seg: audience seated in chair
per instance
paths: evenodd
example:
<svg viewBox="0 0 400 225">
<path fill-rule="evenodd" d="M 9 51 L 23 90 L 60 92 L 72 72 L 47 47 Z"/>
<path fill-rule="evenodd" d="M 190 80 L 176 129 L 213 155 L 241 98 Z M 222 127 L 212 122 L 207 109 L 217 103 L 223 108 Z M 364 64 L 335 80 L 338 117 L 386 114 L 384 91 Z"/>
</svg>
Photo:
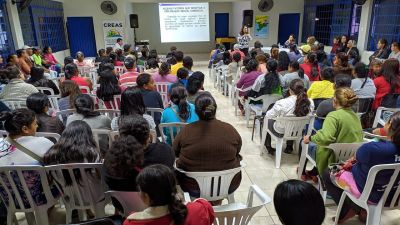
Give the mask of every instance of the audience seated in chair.
<svg viewBox="0 0 400 225">
<path fill-rule="evenodd" d="M 153 74 L 153 78 L 156 83 L 176 83 L 178 79 L 177 76 L 171 74 L 171 67 L 169 63 L 165 62 L 163 62 L 160 66 L 158 73 Z"/>
<path fill-rule="evenodd" d="M 199 71 L 195 71 L 188 79 L 188 84 L 186 88 L 188 93 L 187 101 L 190 103 L 194 104 L 196 99 L 200 94 L 205 93 L 210 93 L 205 91 L 204 92 L 204 87 L 203 87 L 205 75 L 201 72 Z"/>
<path fill-rule="evenodd" d="M 173 171 L 167 167 L 160 165 L 154 165 L 143 169 L 137 178 L 137 182 L 140 193 L 141 200 L 149 207 L 141 212 L 134 212 L 126 218 L 123 224 L 126 225 L 150 225 L 152 224 L 167 225 L 173 224 L 178 225 L 211 225 L 214 221 L 214 211 L 210 203 L 203 199 L 198 199 L 185 205 L 181 197 L 178 193 L 176 187 L 177 183 Z"/>
<path fill-rule="evenodd" d="M 358 198 L 363 191 L 366 184 L 366 179 L 371 168 L 376 165 L 400 163 L 398 156 L 400 152 L 400 144 L 399 140 L 400 128 L 400 112 L 396 112 L 390 119 L 387 128 L 388 141 L 370 142 L 363 145 L 357 150 L 356 155 L 345 163 L 343 167 L 345 171 L 335 174 L 327 169 L 322 176 L 327 189 L 328 193 L 332 197 L 336 204 L 339 204 L 342 193 L 345 190 L 349 192 L 353 195 Z M 382 173 L 378 173 L 369 200 L 371 204 L 378 203 L 383 194 L 384 186 L 381 186 L 387 184 L 393 173 L 392 171 L 386 171 Z M 367 212 L 363 209 L 353 204 L 347 199 L 344 203 L 339 218 L 339 223 L 358 215 L 360 220 L 365 223 Z M 388 199 L 393 199 L 393 191 L 389 195 Z M 386 202 L 390 204 L 390 200 Z"/>
<path fill-rule="evenodd" d="M 174 53 L 174 57 L 176 61 L 176 64 L 172 65 L 171 68 L 171 74 L 173 75 L 177 75 L 178 70 L 183 67 L 184 67 L 183 64 L 184 53 L 181 51 L 175 51 Z"/>
<path fill-rule="evenodd" d="M 148 122 L 150 129 L 155 129 L 156 125 L 153 118 L 150 115 L 146 114 L 146 107 L 144 103 L 142 94 L 140 89 L 136 87 L 129 87 L 122 93 L 121 98 L 121 108 L 120 106 L 121 115 L 120 117 L 116 117 L 112 119 L 111 126 L 112 130 L 118 130 L 120 123 L 121 125 L 121 120 L 123 117 L 133 115 L 138 116 L 142 116 Z"/>
<path fill-rule="evenodd" d="M 300 67 L 308 77 L 310 81 L 319 81 L 320 79 L 320 70 L 317 59 L 317 55 L 314 53 L 309 53 L 311 54 L 307 54 L 304 60 L 304 63 L 300 65 Z"/>
<path fill-rule="evenodd" d="M 289 180 L 281 183 L 277 186 L 274 192 L 274 204 L 276 212 L 282 224 L 289 225 L 319 225 L 323 224 L 326 215 L 324 203 L 322 198 L 319 192 L 315 187 L 308 183 L 302 181 L 294 180 Z"/>
<path fill-rule="evenodd" d="M 105 71 L 100 72 L 98 81 L 100 86 L 97 88 L 96 93 L 97 97 L 103 101 L 107 109 L 115 109 L 119 108 L 118 102 L 114 102 L 114 96 L 116 95 L 120 95 L 121 93 L 121 89 L 119 85 L 118 84 L 118 80 L 116 76 L 114 74 L 112 70 L 105 70 Z"/>
<path fill-rule="evenodd" d="M 258 68 L 257 70 L 263 74 L 266 74 L 268 72 L 267 67 L 267 63 L 268 59 L 265 54 L 258 54 L 260 55 L 256 55 L 255 58 L 257 60 L 258 64 Z"/>
<path fill-rule="evenodd" d="M 334 86 L 333 82 L 334 76 L 333 71 L 331 68 L 327 68 L 322 71 L 321 76 L 321 81 L 317 81 L 313 82 L 307 92 L 308 97 L 312 99 L 323 99 L 332 98 L 334 94 Z"/>
<path fill-rule="evenodd" d="M 281 77 L 281 85 L 283 89 L 283 95 L 286 96 L 289 89 L 289 86 L 292 80 L 296 79 L 300 79 L 303 81 L 305 89 L 308 90 L 310 87 L 310 82 L 308 76 L 305 75 L 304 72 L 300 67 L 299 63 L 296 61 L 291 61 L 288 68 L 288 73 Z"/>
<path fill-rule="evenodd" d="M 317 170 L 313 169 L 312 171 L 306 173 L 302 178 L 306 179 L 313 178 L 317 173 L 322 174 L 328 167 L 331 163 L 335 162 L 335 155 L 333 151 L 323 146 L 328 146 L 333 143 L 358 143 L 363 141 L 363 133 L 359 116 L 350 108 L 356 103 L 358 99 L 353 90 L 350 88 L 345 87 L 345 88 L 336 89 L 333 101 L 333 105 L 336 110 L 329 113 L 324 122 L 321 130 L 317 131 L 314 135 L 304 137 L 304 143 L 307 144 L 311 143 L 308 148 L 309 155 L 316 160 Z M 305 148 L 304 151 L 308 151 Z"/>
<path fill-rule="evenodd" d="M 159 66 L 157 60 L 154 58 L 150 58 L 147 62 L 146 69 L 143 71 L 146 73 L 153 74 L 158 73 L 159 69 Z"/>
<path fill-rule="evenodd" d="M 275 94 L 282 95 L 282 90 L 280 76 L 277 71 L 278 67 L 278 62 L 272 59 L 268 60 L 267 65 L 268 73 L 264 75 L 259 76 L 253 84 L 251 90 L 247 92 L 246 96 L 249 97 L 257 97 L 268 94 Z"/>
<path fill-rule="evenodd" d="M 347 54 L 343 52 L 341 52 L 337 54 L 336 55 L 333 62 L 333 72 L 335 77 L 338 74 L 347 74 L 351 76 L 352 76 L 352 69 L 349 64 L 349 58 Z"/>
<path fill-rule="evenodd" d="M 265 123 L 274 134 L 279 137 L 283 137 L 284 129 L 279 123 L 272 119 L 277 117 L 290 116 L 303 117 L 311 114 L 314 109 L 314 104 L 312 100 L 308 98 L 306 92 L 303 81 L 299 79 L 295 79 L 290 82 L 289 88 L 289 97 L 277 101 L 271 109 L 266 112 L 265 119 L 268 121 Z M 267 133 L 265 144 L 267 149 L 270 154 L 274 154 L 275 150 L 271 144 L 271 135 Z M 287 146 L 285 152 L 289 153 L 293 151 L 293 141 L 288 141 Z"/>
<path fill-rule="evenodd" d="M 21 74 L 19 69 L 15 66 L 6 69 L 5 71 L 9 80 L 9 83 L 3 88 L 1 93 L 0 94 L 0 99 L 27 99 L 28 96 L 34 93 L 36 93 L 39 91 L 32 85 L 24 82 L 24 76 Z"/>
<path fill-rule="evenodd" d="M 110 57 L 106 54 L 106 50 L 105 49 L 101 49 L 98 51 L 98 55 L 95 60 L 96 63 L 109 63 L 110 61 Z"/>
<path fill-rule="evenodd" d="M 368 73 L 367 66 L 363 63 L 359 62 L 361 63 L 356 63 L 353 70 L 353 77 L 356 77 L 352 80 L 351 87 L 355 92 L 358 98 L 375 98 L 376 92 L 376 88 L 374 83 L 372 79 L 369 78 Z"/>
<path fill-rule="evenodd" d="M 239 53 L 238 54 L 237 52 L 233 54 L 231 63 L 228 66 L 228 70 L 226 74 L 226 81 L 227 83 L 232 85 L 234 79 L 235 83 L 238 79 L 237 74 L 238 71 L 242 65 L 241 57 Z"/>
<path fill-rule="evenodd" d="M 74 81 L 78 86 L 82 86 L 87 87 L 91 90 L 93 90 L 92 83 L 92 82 L 90 79 L 81 77 L 79 76 L 79 72 L 77 66 L 74 64 L 67 64 L 65 67 L 65 79 Z M 86 90 L 82 90 L 82 93 L 87 93 L 87 91 Z"/>
<path fill-rule="evenodd" d="M 18 57 L 12 58 L 10 58 L 15 60 L 12 60 L 14 65 L 18 66 L 18 67 L 26 78 L 30 75 L 31 71 L 31 69 L 34 65 L 32 64 L 34 63 L 29 60 L 29 56 L 26 50 L 24 49 L 18 49 L 20 50 L 16 50 L 16 56 Z M 9 56 L 13 56 L 12 54 Z"/>
<path fill-rule="evenodd" d="M 178 159 L 176 163 L 177 167 L 186 171 L 195 172 L 218 171 L 231 169 L 239 167 L 242 156 L 239 154 L 242 146 L 242 140 L 239 134 L 233 126 L 229 124 L 216 119 L 217 104 L 210 94 L 204 93 L 197 97 L 195 104 L 196 114 L 199 116 L 200 120 L 184 127 L 178 134 L 173 144 L 173 149 Z M 186 192 L 189 192 L 192 197 L 200 197 L 199 187 L 196 181 L 179 173 L 178 179 L 182 189 Z M 229 193 L 233 193 L 239 187 L 241 179 L 240 173 L 234 177 L 230 186 Z M 175 87 L 172 91 L 176 91 Z"/>
<path fill-rule="evenodd" d="M 288 68 L 289 68 L 290 60 L 287 52 L 285 51 L 281 51 L 280 53 L 279 51 L 278 64 L 277 71 L 281 77 L 289 73 Z"/>
<path fill-rule="evenodd" d="M 375 101 L 373 102 L 372 109 L 375 110 L 380 106 L 383 99 L 387 94 L 400 93 L 400 89 L 399 66 L 399 61 L 394 59 L 389 59 L 384 62 L 382 68 L 382 75 L 377 77 L 374 79 L 374 83 L 376 88 L 376 92 Z"/>
<path fill-rule="evenodd" d="M 182 85 L 186 88 L 188 83 L 189 73 L 189 72 L 185 67 L 181 67 L 183 68 L 178 69 L 177 74 L 178 75 L 176 75 L 178 79 L 177 82 L 178 83 Z M 170 86 L 171 88 L 171 85 Z"/>
<path fill-rule="evenodd" d="M 390 50 L 388 45 L 388 41 L 386 39 L 382 38 L 380 39 L 379 40 L 377 46 L 377 50 L 369 57 L 370 63 L 374 60 L 384 61 L 386 58 L 387 60 L 390 54 Z"/>
<path fill-rule="evenodd" d="M 44 87 L 51 88 L 54 92 L 55 95 L 61 94 L 56 84 L 52 81 L 47 79 L 44 75 L 45 70 L 41 67 L 32 67 L 31 70 L 30 76 L 31 74 L 31 76 L 29 80 L 27 80 L 27 83 L 31 84 L 36 87 Z M 44 92 L 48 95 L 50 95 L 50 93 L 46 93 L 46 91 Z"/>
<path fill-rule="evenodd" d="M 153 80 L 152 76 L 146 73 L 141 73 L 143 74 L 140 74 L 137 80 L 137 85 L 143 97 L 144 105 L 145 103 L 146 108 L 159 108 L 163 109 L 164 107 L 163 101 L 161 95 L 156 91 L 154 79 Z M 157 113 L 156 113 L 154 117 L 154 122 L 155 122 L 157 126 L 161 121 L 161 114 Z"/>
<path fill-rule="evenodd" d="M 119 76 L 119 80 L 120 84 L 122 84 L 130 82 L 136 82 L 136 80 L 139 75 L 139 74 L 136 70 L 136 58 L 132 57 L 127 57 L 124 62 L 124 65 L 127 71 L 123 74 Z"/>
<path fill-rule="evenodd" d="M 187 69 L 189 71 L 189 75 L 190 77 L 193 73 L 192 69 L 193 65 L 193 61 L 192 57 L 188 56 L 185 56 L 183 59 L 183 67 Z"/>
<path fill-rule="evenodd" d="M 31 94 L 27 99 L 27 108 L 35 112 L 37 120 L 38 126 L 37 131 L 40 132 L 56 133 L 61 135 L 63 132 L 65 128 L 64 124 L 60 121 L 58 117 L 53 117 L 49 115 L 48 116 L 48 112 L 50 107 L 50 103 L 48 97 L 44 94 L 39 92 L 37 93 Z"/>
<path fill-rule="evenodd" d="M 65 110 L 74 108 L 74 103 L 77 96 L 81 94 L 81 90 L 80 90 L 78 85 L 74 82 L 70 80 L 65 80 L 64 82 L 60 83 L 60 87 L 61 97 L 58 101 L 58 105 L 60 110 Z"/>
</svg>

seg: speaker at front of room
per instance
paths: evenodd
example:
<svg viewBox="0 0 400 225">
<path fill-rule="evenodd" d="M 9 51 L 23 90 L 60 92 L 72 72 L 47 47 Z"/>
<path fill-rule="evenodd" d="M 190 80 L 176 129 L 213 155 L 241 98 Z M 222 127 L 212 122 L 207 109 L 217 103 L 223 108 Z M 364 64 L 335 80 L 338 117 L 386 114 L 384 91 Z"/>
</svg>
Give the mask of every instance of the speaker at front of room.
<svg viewBox="0 0 400 225">
<path fill-rule="evenodd" d="M 130 14 L 130 24 L 131 28 L 139 28 L 138 15 L 136 14 Z"/>
<path fill-rule="evenodd" d="M 244 10 L 243 13 L 243 26 L 252 27 L 253 25 L 253 10 Z"/>
</svg>

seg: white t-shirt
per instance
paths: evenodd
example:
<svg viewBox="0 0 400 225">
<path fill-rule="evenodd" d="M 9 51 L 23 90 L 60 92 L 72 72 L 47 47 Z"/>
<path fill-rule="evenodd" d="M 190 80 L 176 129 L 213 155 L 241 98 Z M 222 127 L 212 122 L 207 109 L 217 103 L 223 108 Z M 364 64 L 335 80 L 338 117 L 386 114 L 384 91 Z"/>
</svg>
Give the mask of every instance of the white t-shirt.
<svg viewBox="0 0 400 225">
<path fill-rule="evenodd" d="M 39 165 L 40 163 L 28 155 L 19 150 L 14 146 L 10 145 L 4 138 L 0 138 L 0 166 L 21 165 Z M 19 144 L 30 150 L 34 153 L 43 158 L 44 154 L 55 144 L 46 138 L 42 137 L 24 136 L 17 139 L 16 140 Z"/>
<path fill-rule="evenodd" d="M 121 45 L 118 43 L 116 43 L 113 48 L 114 50 L 114 51 L 118 49 L 123 49 Z"/>
</svg>

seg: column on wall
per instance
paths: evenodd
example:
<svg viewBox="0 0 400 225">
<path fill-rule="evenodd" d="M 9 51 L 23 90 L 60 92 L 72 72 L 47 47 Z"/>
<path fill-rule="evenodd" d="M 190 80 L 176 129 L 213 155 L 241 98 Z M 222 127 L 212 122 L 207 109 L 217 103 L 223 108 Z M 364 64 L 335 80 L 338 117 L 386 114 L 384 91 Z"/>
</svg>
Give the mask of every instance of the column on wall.
<svg viewBox="0 0 400 225">
<path fill-rule="evenodd" d="M 9 18 L 10 23 L 10 27 L 12 34 L 14 46 L 15 49 L 19 49 L 20 48 L 24 45 L 24 41 L 23 37 L 22 32 L 18 11 L 16 4 L 12 4 L 12 2 L 10 1 L 6 1 L 7 10 Z"/>
</svg>

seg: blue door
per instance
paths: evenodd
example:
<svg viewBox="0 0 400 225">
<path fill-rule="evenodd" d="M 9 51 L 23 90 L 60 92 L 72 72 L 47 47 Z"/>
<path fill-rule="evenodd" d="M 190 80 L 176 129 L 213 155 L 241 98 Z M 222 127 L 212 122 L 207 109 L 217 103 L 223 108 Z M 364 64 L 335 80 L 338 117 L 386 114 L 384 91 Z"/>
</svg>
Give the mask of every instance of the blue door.
<svg viewBox="0 0 400 225">
<path fill-rule="evenodd" d="M 297 42 L 298 42 L 299 35 L 300 15 L 299 13 L 294 13 L 290 14 L 280 14 L 279 19 L 278 41 L 278 43 L 279 43 L 283 45 L 290 35 L 290 34 L 294 34 Z"/>
<path fill-rule="evenodd" d="M 75 56 L 76 52 L 81 51 L 84 53 L 85 57 L 95 57 L 97 52 L 96 47 L 96 42 L 93 23 L 93 17 L 67 17 L 67 25 L 68 35 L 70 47 L 71 56 Z"/>
<path fill-rule="evenodd" d="M 229 37 L 229 13 L 215 13 L 215 38 L 224 38 Z"/>
</svg>

